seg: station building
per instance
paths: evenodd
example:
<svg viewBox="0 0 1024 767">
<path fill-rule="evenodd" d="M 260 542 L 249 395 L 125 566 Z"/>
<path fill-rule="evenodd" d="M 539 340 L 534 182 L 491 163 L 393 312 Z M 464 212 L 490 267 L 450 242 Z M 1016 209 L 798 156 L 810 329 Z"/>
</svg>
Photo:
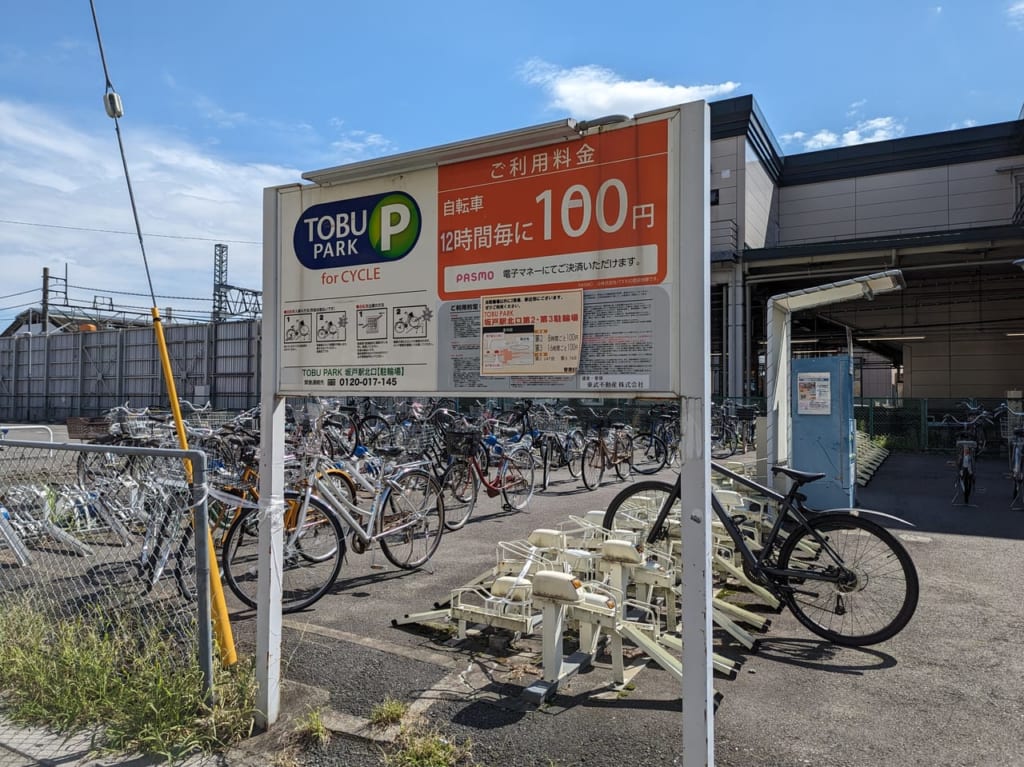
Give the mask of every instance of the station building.
<svg viewBox="0 0 1024 767">
<path fill-rule="evenodd" d="M 854 340 L 855 396 L 925 398 L 1005 398 L 1008 391 L 1024 389 L 1024 268 L 1016 263 L 1024 258 L 1024 112 L 1007 122 L 798 154 L 783 154 L 752 95 L 711 102 L 711 318 L 713 391 L 721 397 L 763 396 L 766 304 L 772 296 L 892 269 L 901 269 L 906 285 L 901 291 L 798 313 L 793 316 L 793 354 L 809 356 L 848 352 L 847 338 Z"/>
</svg>

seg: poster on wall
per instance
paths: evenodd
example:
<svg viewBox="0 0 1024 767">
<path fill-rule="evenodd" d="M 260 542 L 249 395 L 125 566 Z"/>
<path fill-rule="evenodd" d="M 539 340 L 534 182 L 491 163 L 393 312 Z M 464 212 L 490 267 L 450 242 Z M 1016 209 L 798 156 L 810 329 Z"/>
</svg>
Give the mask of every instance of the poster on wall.
<svg viewBox="0 0 1024 767">
<path fill-rule="evenodd" d="M 797 378 L 798 406 L 797 410 L 798 414 L 818 415 L 831 415 L 831 376 L 829 372 L 811 372 L 809 373 L 798 373 Z"/>
</svg>

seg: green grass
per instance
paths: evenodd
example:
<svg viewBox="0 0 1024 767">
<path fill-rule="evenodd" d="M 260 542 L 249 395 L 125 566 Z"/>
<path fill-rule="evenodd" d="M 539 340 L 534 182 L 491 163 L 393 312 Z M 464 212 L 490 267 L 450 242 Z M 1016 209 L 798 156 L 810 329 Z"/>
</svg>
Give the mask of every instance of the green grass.
<svg viewBox="0 0 1024 767">
<path fill-rule="evenodd" d="M 408 709 L 408 704 L 402 701 L 388 697 L 382 702 L 374 706 L 370 714 L 369 719 L 372 726 L 379 727 L 384 727 L 399 723 Z"/>
<path fill-rule="evenodd" d="M 387 767 L 457 767 L 461 765 L 472 765 L 472 760 L 469 741 L 459 745 L 436 732 L 425 733 L 408 730 L 403 730 L 392 751 L 384 756 Z"/>
<path fill-rule="evenodd" d="M 197 661 L 183 653 L 180 641 L 153 625 L 119 615 L 120 623 L 112 629 L 106 621 L 81 617 L 52 619 L 25 603 L 6 604 L 0 610 L 0 678 L 4 714 L 16 723 L 46 727 L 64 734 L 92 732 L 98 750 L 162 755 L 169 758 L 195 751 L 214 751 L 248 736 L 252 731 L 255 696 L 255 676 L 250 663 L 215 670 L 215 703 L 210 707 L 203 699 L 202 674 Z"/>
<path fill-rule="evenodd" d="M 330 742 L 332 734 L 325 724 L 321 712 L 315 709 L 310 709 L 307 714 L 296 722 L 295 732 L 301 745 L 308 748 L 325 746 Z"/>
</svg>

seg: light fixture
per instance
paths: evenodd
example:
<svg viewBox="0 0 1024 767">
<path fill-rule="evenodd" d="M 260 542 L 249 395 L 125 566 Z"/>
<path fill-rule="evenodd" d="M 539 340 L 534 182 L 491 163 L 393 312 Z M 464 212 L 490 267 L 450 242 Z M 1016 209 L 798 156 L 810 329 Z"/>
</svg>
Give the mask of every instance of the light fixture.
<svg viewBox="0 0 1024 767">
<path fill-rule="evenodd" d="M 798 339 L 791 339 L 790 344 L 812 344 L 820 342 L 818 338 L 800 338 Z"/>
<path fill-rule="evenodd" d="M 630 119 L 627 115 L 616 114 L 599 117 L 589 120 L 585 120 L 577 121 L 575 128 L 581 135 L 592 128 L 601 127 L 626 121 Z"/>
<path fill-rule="evenodd" d="M 904 335 L 900 336 L 886 336 L 864 337 L 857 337 L 855 340 L 859 342 L 870 342 L 893 341 L 910 341 L 923 340 L 927 337 L 923 335 Z"/>
<path fill-rule="evenodd" d="M 323 186 L 388 175 L 394 175 L 456 162 L 517 150 L 580 139 L 579 124 L 575 119 L 560 119 L 552 122 L 409 152 L 351 163 L 335 167 L 303 173 L 302 179 Z"/>
<path fill-rule="evenodd" d="M 1006 334 L 1005 332 L 1006 337 L 1024 337 L 1024 332 L 1007 332 Z"/>
</svg>

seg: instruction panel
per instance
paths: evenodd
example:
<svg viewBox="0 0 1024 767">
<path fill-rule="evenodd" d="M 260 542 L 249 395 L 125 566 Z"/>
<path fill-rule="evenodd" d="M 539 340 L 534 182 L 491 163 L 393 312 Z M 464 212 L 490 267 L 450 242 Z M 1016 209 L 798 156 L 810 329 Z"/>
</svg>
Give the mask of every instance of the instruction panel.
<svg viewBox="0 0 1024 767">
<path fill-rule="evenodd" d="M 503 371 L 496 369 L 482 375 L 488 341 L 481 342 L 487 320 L 493 321 L 481 308 L 492 304 L 480 299 L 444 303 L 439 314 L 439 344 L 442 349 L 439 385 L 440 390 L 494 392 L 511 389 L 537 392 L 583 391 L 602 396 L 619 396 L 649 391 L 668 391 L 670 381 L 669 359 L 658 336 L 671 317 L 669 293 L 659 286 L 583 291 L 578 366 L 568 373 L 546 374 L 537 369 L 535 373 L 523 374 L 513 365 L 514 355 Z M 537 349 L 537 333 L 524 333 L 514 335 L 533 336 L 532 340 L 509 339 L 498 342 L 504 349 L 513 346 L 525 357 L 525 349 L 531 345 L 535 356 Z"/>
</svg>

